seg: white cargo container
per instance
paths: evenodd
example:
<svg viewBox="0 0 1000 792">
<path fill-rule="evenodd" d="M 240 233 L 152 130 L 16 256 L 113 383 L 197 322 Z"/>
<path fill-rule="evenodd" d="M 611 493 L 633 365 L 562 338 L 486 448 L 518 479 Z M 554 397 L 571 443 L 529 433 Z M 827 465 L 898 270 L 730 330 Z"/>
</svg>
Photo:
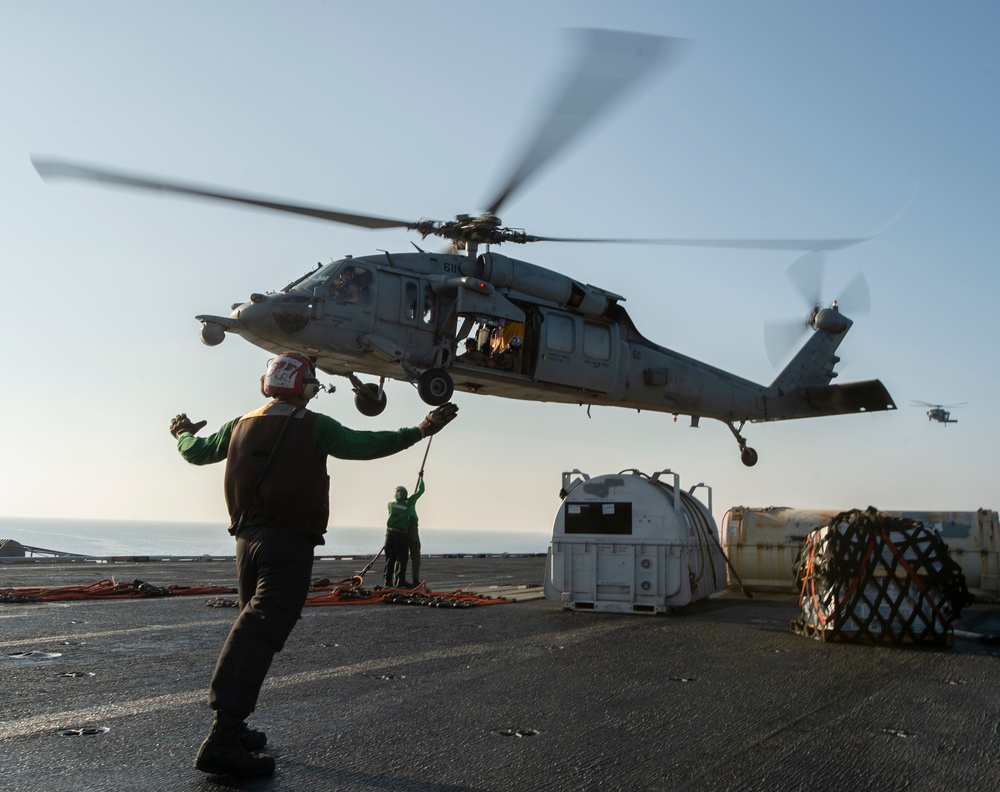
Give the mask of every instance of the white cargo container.
<svg viewBox="0 0 1000 792">
<path fill-rule="evenodd" d="M 837 515 L 851 507 L 840 510 L 808 510 L 785 507 L 754 508 L 739 506 L 727 511 L 723 521 L 729 560 L 742 581 L 750 590 L 795 591 L 793 568 L 797 555 L 810 531 L 830 524 Z M 969 589 L 975 596 L 994 598 L 1000 596 L 1000 534 L 997 511 L 981 509 L 972 512 L 924 511 L 899 511 L 879 510 L 882 514 L 914 520 L 939 533 L 948 547 L 950 556 L 961 566 Z"/>
<path fill-rule="evenodd" d="M 649 476 L 635 470 L 592 478 L 576 470 L 563 474 L 563 502 L 555 518 L 553 532 L 546 563 L 545 594 L 549 599 L 561 602 L 565 609 L 656 614 L 702 599 L 727 587 L 726 561 L 711 512 L 711 490 L 707 488 L 709 502 L 707 507 L 691 494 L 680 489 L 680 476 L 666 469 Z M 670 476 L 672 484 L 660 479 Z"/>
</svg>

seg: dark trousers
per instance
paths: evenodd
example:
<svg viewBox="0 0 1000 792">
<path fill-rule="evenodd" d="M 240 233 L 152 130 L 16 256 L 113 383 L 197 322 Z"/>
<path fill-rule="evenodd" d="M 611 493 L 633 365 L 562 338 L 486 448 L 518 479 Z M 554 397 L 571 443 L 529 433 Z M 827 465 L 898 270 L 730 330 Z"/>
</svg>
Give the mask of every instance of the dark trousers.
<svg viewBox="0 0 1000 792">
<path fill-rule="evenodd" d="M 419 570 L 420 568 L 420 550 L 421 546 L 417 527 L 411 527 L 408 532 L 408 545 L 409 561 L 412 572 L 412 579 L 414 583 L 420 583 L 420 578 Z"/>
<path fill-rule="evenodd" d="M 386 586 L 399 586 L 405 578 L 408 558 L 408 546 L 407 533 L 403 531 L 387 531 L 385 541 L 386 564 L 384 578 Z"/>
<path fill-rule="evenodd" d="M 237 538 L 237 565 L 240 612 L 221 651 L 210 683 L 209 706 L 213 709 L 226 711 L 245 718 L 255 709 L 258 695 L 275 653 L 280 651 L 300 616 L 311 582 L 314 546 L 311 539 L 283 528 L 263 526 L 242 529 Z"/>
</svg>

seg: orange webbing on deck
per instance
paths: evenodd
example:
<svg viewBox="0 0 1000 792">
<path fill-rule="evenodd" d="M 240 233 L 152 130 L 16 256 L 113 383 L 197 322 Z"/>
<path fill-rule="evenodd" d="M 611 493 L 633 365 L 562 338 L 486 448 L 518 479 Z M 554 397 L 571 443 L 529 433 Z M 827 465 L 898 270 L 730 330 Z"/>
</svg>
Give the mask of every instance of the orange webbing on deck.
<svg viewBox="0 0 1000 792">
<path fill-rule="evenodd" d="M 235 589 L 227 587 L 207 586 L 198 587 L 173 585 L 159 587 L 136 579 L 129 582 L 119 583 L 111 579 L 105 579 L 86 586 L 82 585 L 52 588 L 16 588 L 0 589 L 0 603 L 18 603 L 72 601 L 102 599 L 133 599 L 154 597 L 230 593 L 235 593 Z"/>
<path fill-rule="evenodd" d="M 331 584 L 327 581 L 322 581 L 322 586 L 314 586 L 314 590 L 319 589 L 333 589 L 307 598 L 305 606 L 317 606 L 380 603 L 414 605 L 443 608 L 466 608 L 478 605 L 503 604 L 513 601 L 476 594 L 465 590 L 457 590 L 450 592 L 430 592 L 424 582 L 411 589 L 391 588 L 366 589 L 354 583 L 360 579 L 356 577 L 338 584 Z"/>
</svg>

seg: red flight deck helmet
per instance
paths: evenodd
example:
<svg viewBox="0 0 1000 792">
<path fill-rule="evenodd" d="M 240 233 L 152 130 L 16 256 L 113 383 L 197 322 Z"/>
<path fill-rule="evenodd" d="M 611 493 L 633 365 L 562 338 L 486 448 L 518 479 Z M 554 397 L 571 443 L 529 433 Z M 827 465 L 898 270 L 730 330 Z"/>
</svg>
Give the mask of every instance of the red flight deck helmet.
<svg viewBox="0 0 1000 792">
<path fill-rule="evenodd" d="M 266 372 L 261 379 L 261 390 L 264 395 L 270 397 L 287 397 L 298 398 L 304 395 L 314 396 L 319 387 L 313 363 L 306 357 L 297 353 L 285 352 L 269 361 Z M 312 394 L 307 394 L 307 388 L 310 384 L 314 387 L 308 389 Z"/>
</svg>

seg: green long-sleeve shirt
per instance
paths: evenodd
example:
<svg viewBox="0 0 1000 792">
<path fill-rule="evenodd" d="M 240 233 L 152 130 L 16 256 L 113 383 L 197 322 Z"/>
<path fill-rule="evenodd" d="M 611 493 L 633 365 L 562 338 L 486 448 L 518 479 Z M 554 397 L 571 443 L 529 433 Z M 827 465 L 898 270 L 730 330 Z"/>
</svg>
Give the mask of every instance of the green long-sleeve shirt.
<svg viewBox="0 0 1000 792">
<path fill-rule="evenodd" d="M 425 491 L 424 480 L 420 478 L 413 494 L 403 501 L 394 501 L 387 504 L 388 513 L 387 528 L 391 531 L 407 532 L 412 527 L 417 525 L 418 519 L 414 504 Z"/>
<path fill-rule="evenodd" d="M 405 449 L 419 442 L 422 436 L 418 427 L 410 427 L 387 431 L 362 431 L 349 429 L 330 417 L 318 413 L 313 432 L 313 441 L 318 450 L 340 459 L 365 460 L 384 457 Z M 217 432 L 205 437 L 198 437 L 189 433 L 183 433 L 178 437 L 177 448 L 183 458 L 190 463 L 198 465 L 212 464 L 226 459 L 233 429 L 240 418 L 225 423 Z"/>
</svg>

